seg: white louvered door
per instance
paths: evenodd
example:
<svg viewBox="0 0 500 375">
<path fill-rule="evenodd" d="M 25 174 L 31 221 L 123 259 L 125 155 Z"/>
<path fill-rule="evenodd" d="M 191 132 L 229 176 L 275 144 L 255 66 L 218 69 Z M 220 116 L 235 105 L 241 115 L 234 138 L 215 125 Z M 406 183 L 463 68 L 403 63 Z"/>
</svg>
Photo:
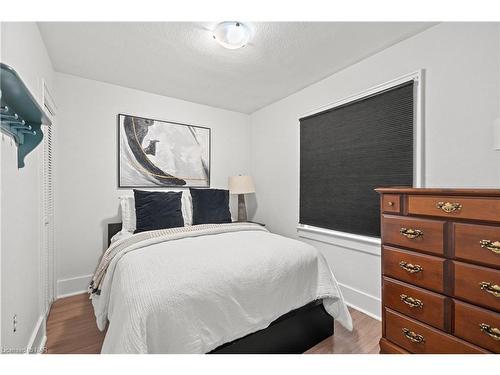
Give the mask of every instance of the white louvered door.
<svg viewBox="0 0 500 375">
<path fill-rule="evenodd" d="M 55 297 L 55 290 L 54 260 L 55 256 L 54 251 L 54 187 L 53 174 L 54 170 L 53 129 L 53 125 L 44 127 L 43 156 L 43 239 L 41 263 L 43 270 L 41 273 L 42 277 L 42 285 L 44 289 L 44 295 L 42 307 L 43 311 L 47 312 L 50 305 Z"/>
<path fill-rule="evenodd" d="M 56 121 L 56 106 L 54 101 L 43 81 L 42 86 L 43 91 L 42 96 L 45 113 L 51 118 L 52 126 L 43 126 L 43 174 L 42 181 L 43 185 L 42 210 L 42 246 L 40 254 L 40 266 L 41 270 L 40 275 L 42 297 L 41 300 L 41 310 L 47 315 L 52 302 L 56 299 L 55 260 L 54 229 L 54 153 Z"/>
</svg>

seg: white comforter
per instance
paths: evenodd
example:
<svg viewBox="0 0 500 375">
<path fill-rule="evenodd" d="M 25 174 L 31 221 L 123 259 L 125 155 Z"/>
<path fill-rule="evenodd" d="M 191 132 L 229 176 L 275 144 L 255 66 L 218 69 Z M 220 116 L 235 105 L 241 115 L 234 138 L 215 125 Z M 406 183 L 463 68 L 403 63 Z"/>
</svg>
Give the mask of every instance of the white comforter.
<svg viewBox="0 0 500 375">
<path fill-rule="evenodd" d="M 197 236 L 189 233 L 183 238 L 152 244 L 148 244 L 117 256 L 112 261 L 103 282 L 100 296 L 94 295 L 92 299 L 99 328 L 103 329 L 109 318 L 109 325 L 101 353 L 206 353 L 223 344 L 264 328 L 281 315 L 317 299 L 322 299 L 326 310 L 346 328 L 352 329 L 352 322 L 338 286 L 323 256 L 313 247 L 305 243 L 270 233 L 261 227 L 256 226 L 249 230 Z"/>
</svg>

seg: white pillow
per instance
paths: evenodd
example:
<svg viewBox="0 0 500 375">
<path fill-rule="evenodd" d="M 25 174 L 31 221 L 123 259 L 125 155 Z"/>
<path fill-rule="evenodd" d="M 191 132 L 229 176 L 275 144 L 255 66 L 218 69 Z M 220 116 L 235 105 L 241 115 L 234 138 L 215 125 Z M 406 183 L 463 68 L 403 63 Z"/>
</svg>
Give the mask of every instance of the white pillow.
<svg viewBox="0 0 500 375">
<path fill-rule="evenodd" d="M 136 229 L 136 222 L 135 203 L 134 196 L 119 196 L 121 210 L 122 222 L 122 232 L 127 232 L 134 233 Z"/>
<path fill-rule="evenodd" d="M 120 240 L 128 238 L 132 236 L 134 234 L 131 232 L 122 230 L 114 235 L 111 239 L 110 242 L 111 244 Z"/>
<path fill-rule="evenodd" d="M 135 202 L 133 194 L 132 196 L 123 196 L 119 197 L 121 210 L 122 220 L 122 231 L 134 233 L 136 229 L 136 223 Z M 192 218 L 193 214 L 192 205 L 192 199 L 189 190 L 183 190 L 182 193 L 181 204 L 181 208 L 185 227 L 192 225 Z"/>
<path fill-rule="evenodd" d="M 185 190 L 184 189 L 182 193 L 181 206 L 184 223 L 184 226 L 191 226 L 193 222 L 193 216 L 192 197 L 191 197 L 189 189 Z"/>
</svg>

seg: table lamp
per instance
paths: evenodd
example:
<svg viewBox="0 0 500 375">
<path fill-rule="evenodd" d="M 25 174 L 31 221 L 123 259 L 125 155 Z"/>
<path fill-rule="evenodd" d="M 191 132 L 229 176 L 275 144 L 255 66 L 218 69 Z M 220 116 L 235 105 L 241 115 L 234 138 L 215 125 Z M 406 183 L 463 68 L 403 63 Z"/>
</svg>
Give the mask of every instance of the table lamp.
<svg viewBox="0 0 500 375">
<path fill-rule="evenodd" d="M 247 221 L 247 216 L 245 200 L 245 194 L 253 193 L 255 192 L 255 188 L 253 180 L 251 176 L 244 176 L 240 175 L 238 176 L 233 176 L 229 177 L 229 190 L 231 194 L 238 194 L 238 217 L 237 221 L 242 222 Z"/>
</svg>

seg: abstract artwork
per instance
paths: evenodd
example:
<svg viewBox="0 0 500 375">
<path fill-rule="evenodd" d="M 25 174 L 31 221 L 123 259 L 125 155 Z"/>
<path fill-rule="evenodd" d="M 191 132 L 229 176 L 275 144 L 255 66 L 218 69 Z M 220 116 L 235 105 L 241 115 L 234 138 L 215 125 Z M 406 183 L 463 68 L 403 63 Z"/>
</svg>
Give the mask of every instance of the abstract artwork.
<svg viewBox="0 0 500 375">
<path fill-rule="evenodd" d="M 119 136 L 119 162 L 118 179 L 119 187 L 127 188 L 138 187 L 210 187 L 210 129 L 203 127 L 150 119 L 130 115 L 118 114 Z"/>
</svg>

